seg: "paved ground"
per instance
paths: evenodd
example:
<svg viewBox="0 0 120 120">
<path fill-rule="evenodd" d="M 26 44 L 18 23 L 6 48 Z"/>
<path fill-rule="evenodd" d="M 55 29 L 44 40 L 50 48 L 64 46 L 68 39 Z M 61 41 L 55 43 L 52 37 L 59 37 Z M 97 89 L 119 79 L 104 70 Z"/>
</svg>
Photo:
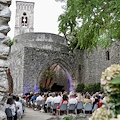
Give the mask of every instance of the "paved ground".
<svg viewBox="0 0 120 120">
<path fill-rule="evenodd" d="M 28 108 L 26 107 L 25 115 L 24 115 L 22 120 L 46 120 L 52 117 L 54 116 L 49 113 L 42 113 L 39 111 L 35 111 L 31 108 Z"/>
<path fill-rule="evenodd" d="M 52 117 L 56 117 L 55 116 L 49 113 L 43 113 L 39 111 L 35 111 L 31 108 L 27 108 L 26 106 L 26 110 L 22 120 L 46 120 Z M 92 114 L 88 115 L 90 114 L 86 115 L 90 117 L 91 115 Z M 88 120 L 87 118 L 86 120 Z"/>
</svg>

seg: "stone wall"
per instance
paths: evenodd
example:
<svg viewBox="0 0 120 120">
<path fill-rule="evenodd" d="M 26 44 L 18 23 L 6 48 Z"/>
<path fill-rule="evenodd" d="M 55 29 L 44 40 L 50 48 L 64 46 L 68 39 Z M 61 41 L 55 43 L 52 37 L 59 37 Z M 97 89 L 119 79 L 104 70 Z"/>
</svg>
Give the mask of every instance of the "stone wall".
<svg viewBox="0 0 120 120">
<path fill-rule="evenodd" d="M 68 48 L 67 48 L 65 39 L 62 37 L 54 34 L 46 33 L 27 33 L 25 34 L 19 35 L 14 38 L 17 42 L 15 42 L 11 49 L 11 52 L 9 57 L 11 74 L 13 78 L 14 84 L 14 93 L 19 93 L 23 91 L 34 91 L 34 88 L 37 83 L 39 85 L 41 77 L 47 68 L 56 63 L 62 64 L 61 65 L 68 75 L 69 77 L 73 78 L 74 83 L 72 86 L 74 87 L 76 83 L 76 79 L 78 79 L 78 66 L 76 61 L 79 60 L 80 62 L 80 58 L 77 57 L 80 55 L 75 56 L 74 53 L 69 54 Z M 51 45 L 51 47 L 48 46 Z"/>
<path fill-rule="evenodd" d="M 11 63 L 10 67 L 11 69 L 11 73 L 13 77 L 14 83 L 14 92 L 19 93 L 23 91 L 34 91 L 35 86 L 38 85 L 39 87 L 39 84 L 44 73 L 47 68 L 54 64 L 59 64 L 62 69 L 66 72 L 68 76 L 67 77 L 73 80 L 72 86 L 75 89 L 78 83 L 82 83 L 86 84 L 91 83 L 95 83 L 100 82 L 101 74 L 106 68 L 112 64 L 120 64 L 120 52 L 119 45 L 116 45 L 116 43 L 113 44 L 112 47 L 102 50 L 99 48 L 96 50 L 95 48 L 91 54 L 86 51 L 75 50 L 73 53 L 69 52 L 67 46 L 66 47 L 66 42 L 63 37 L 56 35 L 48 33 L 27 33 L 14 37 L 18 41 L 12 46 L 10 58 Z M 107 56 L 106 52 L 109 52 L 109 60 L 108 60 Z M 64 80 L 59 83 L 59 84 L 63 84 Z M 46 45 L 46 47 L 42 46 Z M 51 45 L 51 47 L 48 46 Z"/>
<path fill-rule="evenodd" d="M 13 89 L 14 87 L 13 92 L 15 94 L 22 94 L 23 92 L 23 79 L 24 65 L 24 49 L 22 45 L 18 44 L 15 44 L 17 45 L 11 47 L 11 51 L 8 60 L 9 58 L 9 68 L 11 72 L 11 75 L 13 79 Z"/>
<path fill-rule="evenodd" d="M 9 7 L 11 3 L 11 0 L 0 0 L 0 103 L 1 105 L 1 102 L 6 95 L 4 94 L 7 94 L 8 90 L 8 81 L 6 71 L 7 73 L 8 63 L 7 65 L 7 60 L 9 53 L 9 40 L 10 40 L 8 36 L 7 38 L 7 34 L 10 30 L 10 28 L 8 24 L 8 23 L 10 20 L 11 13 Z M 0 120 L 5 119 L 6 115 L 5 115 L 3 106 L 0 105 L 0 116 Z"/>
<path fill-rule="evenodd" d="M 27 84 L 28 86 L 27 90 L 33 91 L 35 84 L 38 84 L 39 85 L 41 78 L 46 69 L 50 66 L 56 63 L 61 64 L 62 64 L 63 69 L 67 70 L 70 74 L 70 75 L 77 76 L 76 73 L 77 69 L 77 65 L 78 64 L 74 63 L 75 59 L 74 55 L 72 53 L 71 55 L 68 53 L 48 50 L 46 50 L 35 48 L 25 48 L 24 50 L 25 54 L 24 65 L 24 84 Z M 76 81 L 76 80 L 77 79 L 73 80 Z M 24 88 L 25 90 L 25 87 Z"/>
<path fill-rule="evenodd" d="M 106 49 L 102 50 L 99 48 L 96 50 L 95 48 L 92 53 L 88 53 L 86 50 L 83 55 L 81 69 L 79 71 L 80 76 L 81 74 L 81 78 L 80 82 L 86 84 L 91 83 L 95 83 L 100 82 L 101 75 L 104 70 L 112 64 L 120 64 L 120 42 L 117 42 L 113 43 L 111 47 Z M 109 52 L 109 60 L 106 58 L 108 57 L 106 52 Z"/>
</svg>

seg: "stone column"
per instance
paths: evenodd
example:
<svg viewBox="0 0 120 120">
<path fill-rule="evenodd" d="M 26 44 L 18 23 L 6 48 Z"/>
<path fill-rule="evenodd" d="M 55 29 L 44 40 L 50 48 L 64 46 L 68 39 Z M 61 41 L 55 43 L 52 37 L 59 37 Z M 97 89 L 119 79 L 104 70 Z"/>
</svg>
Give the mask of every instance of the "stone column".
<svg viewBox="0 0 120 120">
<path fill-rule="evenodd" d="M 6 71 L 8 67 L 7 63 L 7 59 L 9 54 L 9 43 L 10 39 L 11 38 L 7 37 L 7 33 L 10 31 L 10 27 L 9 27 L 8 23 L 10 20 L 11 13 L 9 7 L 11 4 L 11 0 L 0 0 L 0 120 L 4 119 L 6 116 L 4 112 L 4 107 L 2 106 L 2 102 L 4 102 L 4 97 L 6 96 L 8 89 L 8 81 Z"/>
</svg>

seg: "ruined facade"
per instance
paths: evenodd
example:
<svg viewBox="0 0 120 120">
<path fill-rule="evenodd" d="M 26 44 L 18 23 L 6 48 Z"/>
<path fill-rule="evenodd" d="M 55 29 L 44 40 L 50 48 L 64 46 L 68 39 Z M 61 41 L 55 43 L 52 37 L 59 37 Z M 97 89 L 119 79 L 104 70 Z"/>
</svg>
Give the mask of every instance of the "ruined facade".
<svg viewBox="0 0 120 120">
<path fill-rule="evenodd" d="M 119 47 L 120 47 L 119 43 L 115 42 L 112 46 L 112 47 L 102 50 L 99 47 L 96 51 L 96 49 L 94 49 L 92 54 L 85 51 L 76 50 L 72 52 L 69 52 L 65 38 L 58 35 L 53 34 L 49 33 L 38 33 L 30 32 L 30 28 L 27 28 L 26 20 L 22 21 L 22 16 L 20 15 L 27 15 L 29 16 L 29 14 L 34 15 L 28 10 L 27 12 L 28 7 L 30 3 L 24 2 L 17 2 L 17 9 L 22 9 L 21 14 L 18 12 L 16 16 L 16 21 L 17 29 L 15 25 L 15 27 L 16 35 L 14 39 L 17 41 L 14 44 L 11 48 L 11 50 L 9 58 L 10 65 L 9 66 L 13 80 L 13 93 L 19 94 L 24 93 L 31 92 L 29 91 L 35 92 L 40 87 L 40 83 L 46 69 L 54 64 L 58 64 L 60 68 L 64 71 L 64 75 L 68 76 L 66 77 L 63 76 L 62 71 L 61 73 L 59 83 L 58 81 L 56 82 L 60 84 L 68 87 L 69 91 L 73 91 L 77 86 L 77 84 L 82 83 L 86 84 L 91 83 L 95 83 L 100 82 L 101 74 L 105 69 L 106 68 L 112 64 L 120 64 L 120 51 Z M 20 4 L 26 5 L 26 7 L 18 7 L 18 5 L 22 5 Z M 30 19 L 29 23 L 33 23 L 33 19 Z M 27 29 L 28 31 L 25 30 Z"/>
<path fill-rule="evenodd" d="M 18 40 L 17 41 L 12 47 L 10 55 L 10 68 L 11 72 L 14 82 L 14 92 L 21 93 L 22 93 L 24 89 L 25 92 L 32 91 L 34 91 L 36 85 L 39 85 L 41 79 L 46 69 L 50 66 L 57 63 L 66 73 L 69 79 L 75 81 L 74 84 L 76 84 L 78 75 L 78 63 L 74 61 L 78 61 L 81 59 L 80 55 L 76 55 L 73 53 L 69 54 L 69 52 L 65 42 L 65 39 L 62 37 L 54 34 L 46 33 L 24 33 L 26 34 L 19 35 L 14 38 L 14 39 Z M 72 85 L 72 83 L 70 82 L 71 89 L 72 91 L 72 86 L 74 87 L 76 85 Z M 75 75 L 77 75 L 75 80 Z M 61 82 L 63 82 L 64 83 L 65 82 L 61 80 Z"/>
</svg>

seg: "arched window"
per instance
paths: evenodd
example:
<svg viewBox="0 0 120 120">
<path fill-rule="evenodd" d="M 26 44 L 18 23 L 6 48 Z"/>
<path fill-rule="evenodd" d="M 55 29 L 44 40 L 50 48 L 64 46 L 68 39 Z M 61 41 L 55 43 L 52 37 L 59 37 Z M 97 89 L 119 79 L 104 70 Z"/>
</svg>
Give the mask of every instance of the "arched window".
<svg viewBox="0 0 120 120">
<path fill-rule="evenodd" d="M 22 18 L 21 22 L 22 26 L 27 26 L 28 21 L 27 14 L 24 12 L 22 17 L 21 20 Z"/>
</svg>

